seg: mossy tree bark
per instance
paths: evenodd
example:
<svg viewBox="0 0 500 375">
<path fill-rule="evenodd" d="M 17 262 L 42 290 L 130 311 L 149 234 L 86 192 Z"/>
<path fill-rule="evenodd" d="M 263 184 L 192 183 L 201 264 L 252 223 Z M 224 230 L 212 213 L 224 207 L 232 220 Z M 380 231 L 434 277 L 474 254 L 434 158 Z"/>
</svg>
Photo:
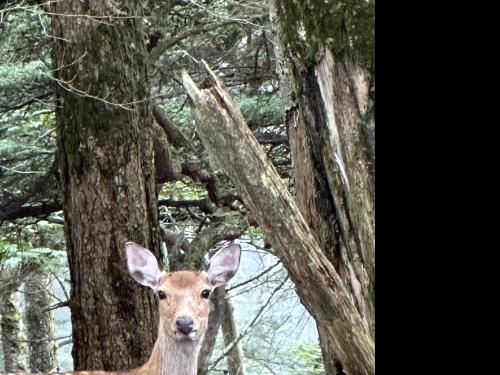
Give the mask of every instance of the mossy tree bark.
<svg viewBox="0 0 500 375">
<path fill-rule="evenodd" d="M 286 123 L 291 148 L 295 190 L 298 206 L 324 252 L 342 279 L 360 315 L 369 327 L 373 339 L 375 334 L 375 271 L 374 168 L 375 164 L 374 145 L 374 74 L 373 51 L 374 2 L 361 0 L 337 1 L 332 4 L 320 1 L 298 1 L 272 0 L 272 13 L 277 29 L 277 55 L 282 58 L 280 67 L 282 95 L 287 109 Z M 341 351 L 319 324 L 318 329 L 327 373 L 342 374 L 343 360 L 336 352 Z"/>
<path fill-rule="evenodd" d="M 56 121 L 61 179 L 64 190 L 65 231 L 71 277 L 71 308 L 73 331 L 73 357 L 75 370 L 122 370 L 141 365 L 149 356 L 157 335 L 158 311 L 153 294 L 133 281 L 126 272 L 124 244 L 127 240 L 137 242 L 159 255 L 159 232 L 153 159 L 152 117 L 149 112 L 147 74 L 148 58 L 143 37 L 141 3 L 136 1 L 113 2 L 68 0 L 51 4 L 53 35 L 55 39 L 53 50 L 54 76 L 58 83 Z"/>
<path fill-rule="evenodd" d="M 0 294 L 0 323 L 2 344 L 2 348 L 4 356 L 4 371 L 8 373 L 21 372 L 27 371 L 26 370 L 22 360 L 22 342 L 20 342 L 20 324 L 21 314 L 17 306 L 15 299 L 15 293 L 11 291 Z"/>
<path fill-rule="evenodd" d="M 56 367 L 56 350 L 55 343 L 53 339 L 53 324 L 52 313 L 48 309 L 52 303 L 52 298 L 47 289 L 50 289 L 50 281 L 46 276 L 40 275 L 34 275 L 25 282 L 25 299 L 26 303 L 25 312 L 26 333 L 28 342 L 29 362 L 30 372 L 48 372 Z"/>
</svg>

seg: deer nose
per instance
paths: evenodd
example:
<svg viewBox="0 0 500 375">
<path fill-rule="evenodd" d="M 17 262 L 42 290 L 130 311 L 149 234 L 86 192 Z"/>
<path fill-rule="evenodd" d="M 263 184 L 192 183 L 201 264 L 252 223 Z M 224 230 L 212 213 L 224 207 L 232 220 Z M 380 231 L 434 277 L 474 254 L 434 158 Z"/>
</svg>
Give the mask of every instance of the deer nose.
<svg viewBox="0 0 500 375">
<path fill-rule="evenodd" d="M 193 330 L 193 319 L 190 317 L 186 316 L 182 316 L 176 319 L 176 326 L 179 331 L 186 335 L 192 332 Z"/>
</svg>

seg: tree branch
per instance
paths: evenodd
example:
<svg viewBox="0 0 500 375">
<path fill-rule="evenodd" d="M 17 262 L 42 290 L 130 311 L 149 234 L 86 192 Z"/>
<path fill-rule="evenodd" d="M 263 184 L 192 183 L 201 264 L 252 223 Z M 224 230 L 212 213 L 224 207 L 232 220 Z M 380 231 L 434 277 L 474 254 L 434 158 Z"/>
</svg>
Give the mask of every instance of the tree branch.
<svg viewBox="0 0 500 375">
<path fill-rule="evenodd" d="M 205 25 L 198 28 L 194 28 L 180 33 L 159 43 L 157 47 L 152 51 L 151 55 L 152 61 L 157 61 L 167 50 L 188 37 L 203 33 L 214 30 L 218 28 L 240 22 L 236 20 L 225 20 L 218 22 Z"/>
<path fill-rule="evenodd" d="M 0 203 L 0 223 L 6 220 L 12 220 L 29 216 L 36 217 L 43 217 L 62 209 L 62 204 L 54 200 L 40 205 L 23 206 L 35 195 L 43 192 L 45 196 L 50 195 L 45 193 L 57 183 L 55 178 L 58 166 L 56 155 L 54 158 L 52 165 L 46 173 L 35 181 L 31 187 L 23 194 L 11 198 Z"/>
<path fill-rule="evenodd" d="M 12 208 L 6 211 L 4 215 L 0 217 L 0 222 L 6 220 L 10 221 L 22 218 L 29 217 L 34 217 L 41 218 L 46 217 L 50 215 L 55 212 L 62 210 L 62 204 L 58 202 L 50 202 L 37 205 L 27 206 L 15 208 Z"/>
<path fill-rule="evenodd" d="M 256 323 L 262 314 L 264 310 L 269 304 L 274 295 L 278 290 L 282 288 L 282 287 L 288 279 L 288 276 L 283 279 L 283 280 L 271 293 L 267 300 L 259 309 L 252 320 L 245 326 L 241 333 L 239 333 L 237 337 L 224 349 L 223 354 L 216 359 L 212 365 L 210 369 L 214 369 L 219 362 L 230 352 L 231 352 L 238 343 L 250 330 Z"/>
<path fill-rule="evenodd" d="M 163 110 L 159 106 L 155 104 L 152 108 L 153 115 L 156 121 L 166 134 L 168 142 L 173 146 L 177 148 L 184 148 L 187 150 L 194 151 L 190 141 L 188 140 L 175 124 L 171 121 Z"/>
<path fill-rule="evenodd" d="M 282 263 L 280 260 L 278 262 L 266 269 L 257 275 L 253 277 L 230 288 L 225 291 L 229 291 L 228 292 L 235 289 L 245 285 L 253 281 L 258 279 L 264 275 L 266 274 L 277 266 Z"/>
<path fill-rule="evenodd" d="M 165 199 L 161 199 L 157 201 L 159 206 L 164 206 L 180 208 L 191 207 L 200 207 L 205 201 L 205 199 L 191 200 L 181 200 Z"/>
<path fill-rule="evenodd" d="M 0 338 L 1 341 L 17 342 L 22 343 L 34 342 L 38 342 L 55 341 L 68 338 L 72 336 L 70 335 L 66 335 L 68 336 L 65 336 L 54 338 L 41 339 L 31 340 L 13 340 L 1 337 Z"/>
<path fill-rule="evenodd" d="M 3 109 L 0 112 L 0 113 L 4 113 L 15 110 L 20 109 L 33 103 L 38 102 L 41 100 L 46 98 L 52 95 L 53 93 L 54 92 L 50 91 L 37 96 L 31 99 L 25 101 L 19 104 L 12 106 L 2 106 Z"/>
</svg>

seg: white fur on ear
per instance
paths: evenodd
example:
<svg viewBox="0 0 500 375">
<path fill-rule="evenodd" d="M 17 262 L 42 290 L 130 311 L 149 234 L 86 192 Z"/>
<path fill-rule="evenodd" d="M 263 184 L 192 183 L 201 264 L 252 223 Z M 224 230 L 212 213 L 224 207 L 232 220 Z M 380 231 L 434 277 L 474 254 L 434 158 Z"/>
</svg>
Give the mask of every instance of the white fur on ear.
<svg viewBox="0 0 500 375">
<path fill-rule="evenodd" d="M 225 247 L 218 251 L 210 260 L 210 264 L 207 273 L 210 282 L 215 288 L 230 281 L 231 279 L 236 273 L 239 267 L 241 252 L 241 247 L 237 244 L 232 244 Z"/>
<path fill-rule="evenodd" d="M 142 285 L 147 286 L 155 290 L 158 286 L 162 275 L 155 257 L 149 250 L 133 242 L 127 242 L 125 245 L 125 249 L 126 253 L 128 270 L 133 279 Z"/>
</svg>

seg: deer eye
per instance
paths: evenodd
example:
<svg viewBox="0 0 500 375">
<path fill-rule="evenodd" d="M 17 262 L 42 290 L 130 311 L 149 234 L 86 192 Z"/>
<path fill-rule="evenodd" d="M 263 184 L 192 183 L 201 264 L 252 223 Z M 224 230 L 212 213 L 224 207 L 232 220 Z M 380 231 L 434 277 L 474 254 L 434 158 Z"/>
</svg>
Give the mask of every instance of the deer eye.
<svg viewBox="0 0 500 375">
<path fill-rule="evenodd" d="M 159 299 L 161 299 L 161 300 L 166 298 L 166 293 L 160 290 L 157 294 L 158 294 Z"/>
<path fill-rule="evenodd" d="M 211 291 L 210 289 L 206 289 L 202 291 L 201 296 L 206 299 L 210 297 Z"/>
</svg>

